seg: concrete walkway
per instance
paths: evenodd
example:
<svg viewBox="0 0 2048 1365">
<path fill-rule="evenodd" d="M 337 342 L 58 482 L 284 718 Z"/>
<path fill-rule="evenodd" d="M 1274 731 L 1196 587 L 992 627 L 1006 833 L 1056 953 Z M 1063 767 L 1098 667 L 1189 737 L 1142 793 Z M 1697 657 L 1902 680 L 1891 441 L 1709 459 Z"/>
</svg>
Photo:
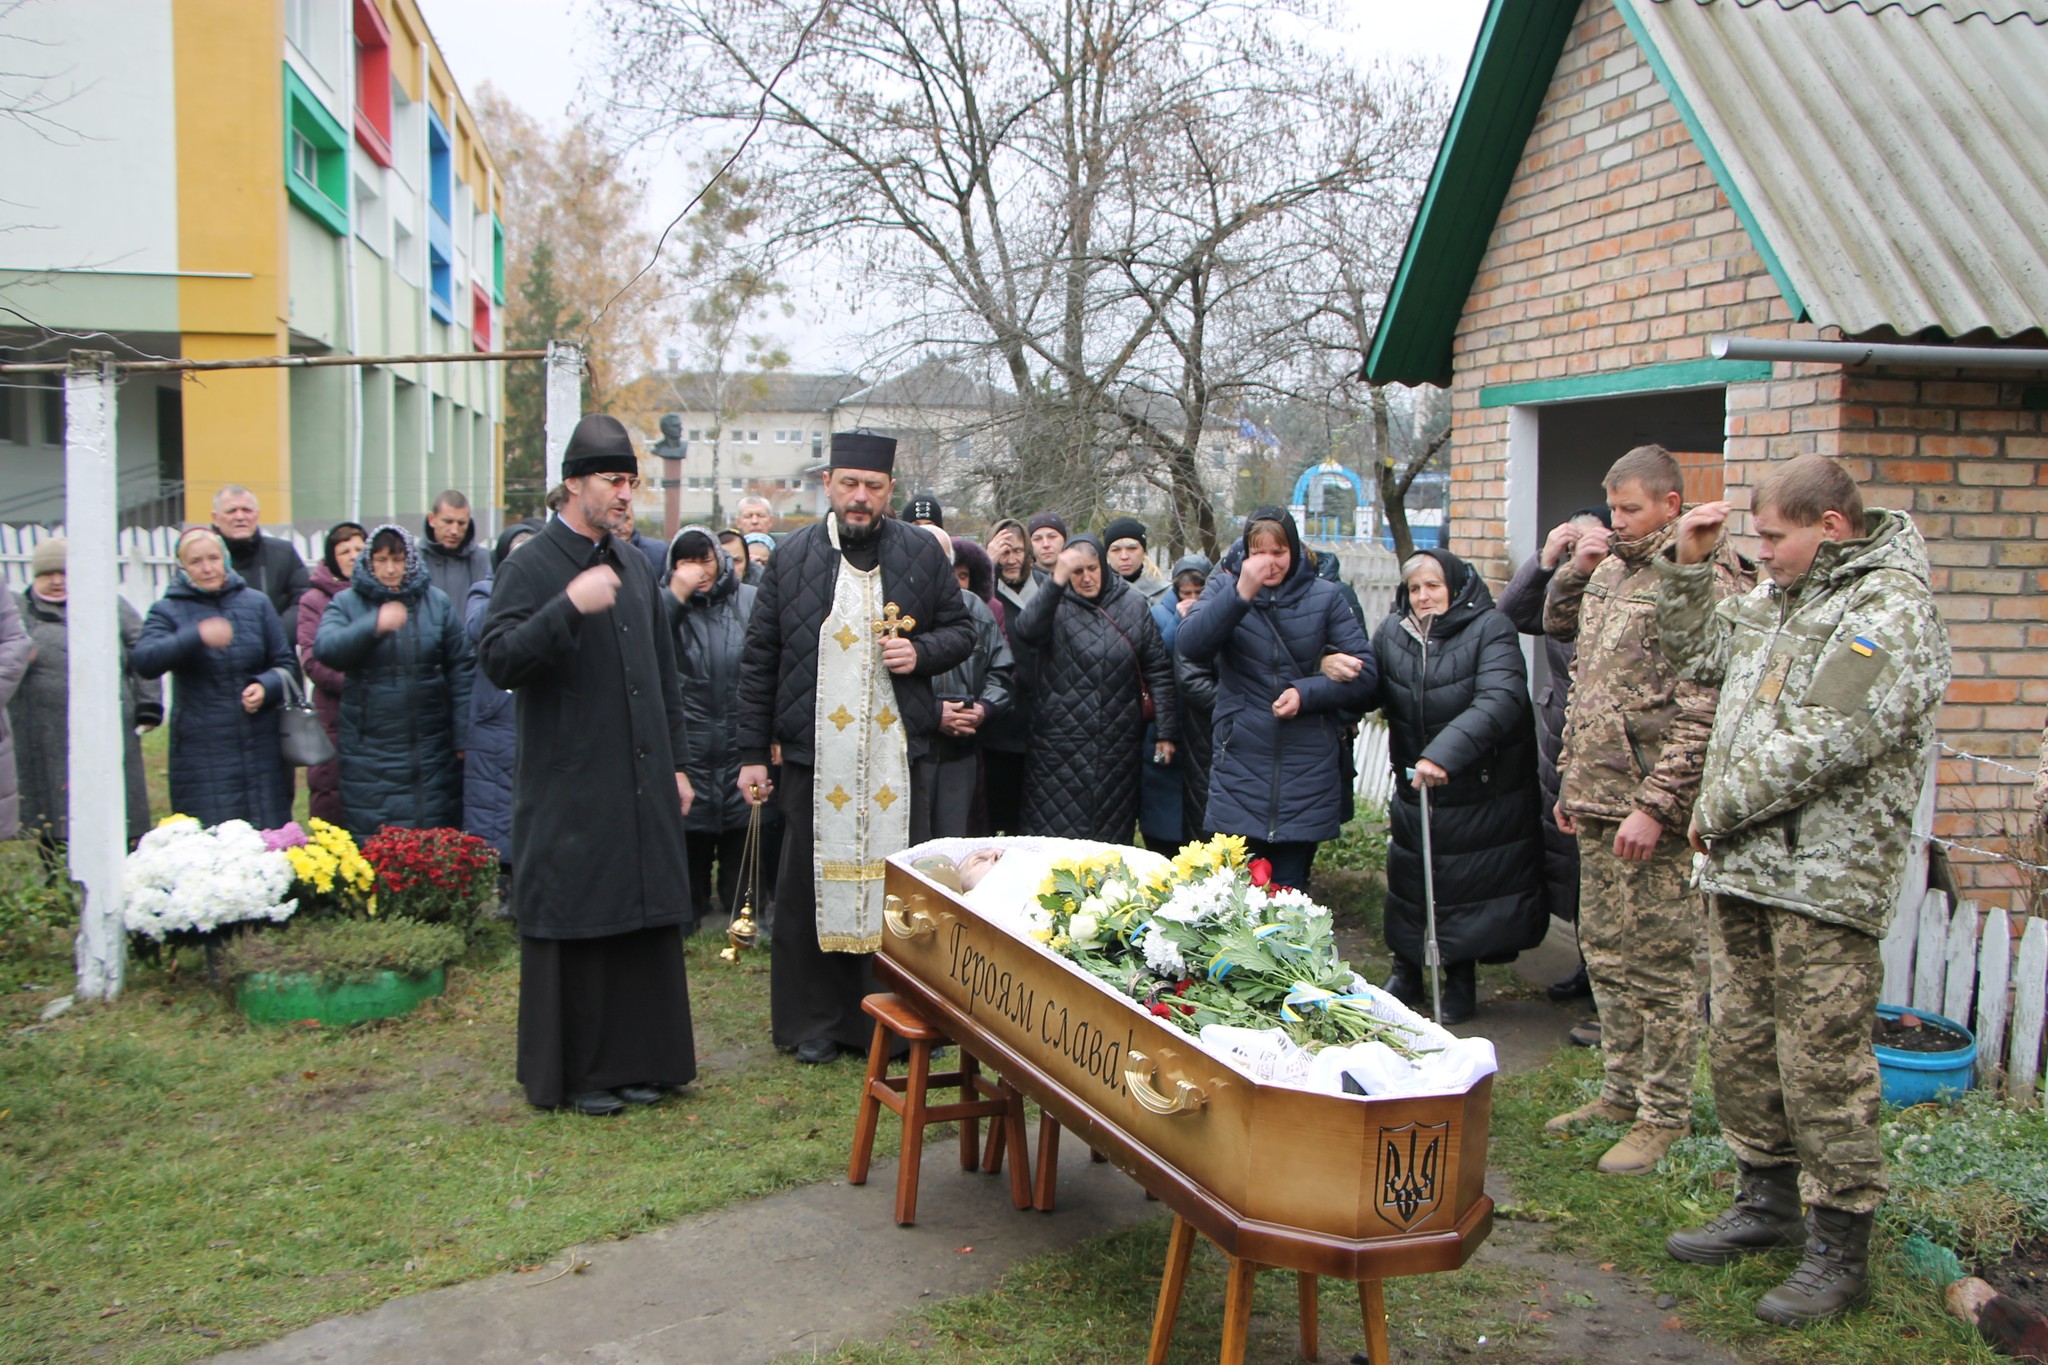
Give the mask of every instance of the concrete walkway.
<svg viewBox="0 0 2048 1365">
<path fill-rule="evenodd" d="M 762 1365 L 794 1351 L 826 1353 L 847 1342 L 881 1337 L 927 1300 L 983 1291 L 1022 1261 L 1166 1212 L 1111 1166 L 1089 1162 L 1086 1146 L 1069 1133 L 1063 1138 L 1057 1211 L 1049 1215 L 1012 1209 L 1006 1178 L 959 1171 L 950 1140 L 928 1147 L 915 1227 L 899 1229 L 892 1220 L 895 1164 L 878 1160 L 864 1188 L 836 1180 L 689 1219 L 657 1232 L 572 1248 L 539 1271 L 501 1276 L 399 1299 L 360 1314 L 328 1320 L 262 1347 L 218 1355 L 216 1365 L 568 1365 Z M 1476 1260 L 1543 1268 L 1551 1338 L 1571 1358 L 1593 1361 L 1726 1361 L 1733 1358 L 1673 1329 L 1639 1284 L 1589 1265 L 1555 1263 L 1525 1224 L 1501 1223 Z M 1582 1012 L 1535 999 L 1488 1001 L 1466 1032 L 1494 1038 L 1505 1071 L 1533 1070 L 1551 1056 Z M 1547 943 L 1517 964 L 1526 981 L 1544 985 L 1569 973 L 1577 957 L 1568 929 L 1560 925 Z M 1498 1199 L 1508 1193 L 1497 1177 L 1488 1181 Z"/>
</svg>

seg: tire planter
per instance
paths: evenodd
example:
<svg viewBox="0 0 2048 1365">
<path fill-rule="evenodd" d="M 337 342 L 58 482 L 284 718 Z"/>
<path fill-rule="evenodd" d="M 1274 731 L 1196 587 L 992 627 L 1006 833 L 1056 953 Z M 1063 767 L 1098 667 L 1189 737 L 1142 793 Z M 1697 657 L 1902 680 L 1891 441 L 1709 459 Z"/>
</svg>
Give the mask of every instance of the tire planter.
<svg viewBox="0 0 2048 1365">
<path fill-rule="evenodd" d="M 368 979 L 333 982 L 302 974 L 254 973 L 243 981 L 236 989 L 236 1003 L 247 1018 L 258 1024 L 282 1024 L 312 1022 L 330 1026 L 344 1026 L 406 1014 L 426 999 L 443 994 L 446 983 L 445 969 L 437 968 L 425 974 L 404 976 L 385 970 Z"/>
<path fill-rule="evenodd" d="M 1882 1098 L 1886 1102 L 1900 1107 L 1947 1099 L 1972 1087 L 1977 1048 L 1973 1032 L 1962 1024 L 1926 1010 L 1913 1009 L 1909 1012 L 1927 1022 L 1935 1024 L 1968 1040 L 1965 1046 L 1942 1052 L 1919 1052 L 1878 1045 L 1874 1046 L 1880 1069 Z M 1880 1004 L 1876 1011 L 1881 1018 L 1896 1019 L 1908 1011 L 1898 1006 Z"/>
</svg>

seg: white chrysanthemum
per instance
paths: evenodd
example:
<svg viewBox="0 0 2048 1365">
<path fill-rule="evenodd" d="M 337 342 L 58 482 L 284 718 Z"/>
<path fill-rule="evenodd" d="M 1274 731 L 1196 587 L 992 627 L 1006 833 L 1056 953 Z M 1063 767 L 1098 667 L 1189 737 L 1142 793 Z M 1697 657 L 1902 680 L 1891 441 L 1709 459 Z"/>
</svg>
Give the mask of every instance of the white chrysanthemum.
<svg viewBox="0 0 2048 1365">
<path fill-rule="evenodd" d="M 283 899 L 294 879 L 288 857 L 265 847 L 260 833 L 246 821 L 230 821 L 208 830 L 189 818 L 171 821 L 146 835 L 123 864 L 124 920 L 128 928 L 160 940 L 171 932 L 209 929 L 254 918 L 281 922 L 295 912 L 296 901 Z"/>
<path fill-rule="evenodd" d="M 1148 926 L 1142 940 L 1141 945 L 1148 966 L 1161 976 L 1178 977 L 1186 975 L 1187 967 L 1178 945 L 1157 923 Z"/>
</svg>

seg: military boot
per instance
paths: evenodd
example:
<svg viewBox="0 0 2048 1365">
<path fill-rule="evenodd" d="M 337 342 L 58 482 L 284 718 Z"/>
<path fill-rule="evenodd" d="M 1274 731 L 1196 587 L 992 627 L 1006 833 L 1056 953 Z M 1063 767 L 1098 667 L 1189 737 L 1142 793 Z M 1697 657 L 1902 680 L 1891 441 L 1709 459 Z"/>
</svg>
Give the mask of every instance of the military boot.
<svg viewBox="0 0 2048 1365">
<path fill-rule="evenodd" d="M 1621 1140 L 1598 1160 L 1597 1169 L 1600 1173 L 1616 1175 L 1640 1175 L 1653 1173 L 1659 1161 L 1665 1156 L 1676 1141 L 1691 1134 L 1690 1124 L 1667 1126 L 1637 1121 Z"/>
<path fill-rule="evenodd" d="M 1573 1110 L 1557 1115 L 1546 1121 L 1544 1127 L 1546 1132 L 1555 1135 L 1566 1134 L 1586 1125 L 1598 1122 L 1629 1123 L 1635 1120 L 1637 1112 L 1635 1107 L 1613 1103 L 1601 1096 Z"/>
<path fill-rule="evenodd" d="M 1871 1294 L 1868 1272 L 1868 1245 L 1875 1214 L 1816 1207 L 1808 1215 L 1809 1236 L 1804 1257 L 1786 1281 L 1763 1296 L 1755 1308 L 1756 1317 L 1781 1326 L 1801 1327 L 1839 1315 L 1867 1302 Z"/>
<path fill-rule="evenodd" d="M 1754 1167 L 1738 1162 L 1740 1183 L 1736 1201 L 1727 1211 L 1702 1227 L 1674 1232 L 1667 1240 L 1667 1253 L 1676 1259 L 1695 1264 L 1722 1265 L 1754 1253 L 1798 1245 L 1803 1233 L 1797 1184 L 1799 1166 Z"/>
</svg>

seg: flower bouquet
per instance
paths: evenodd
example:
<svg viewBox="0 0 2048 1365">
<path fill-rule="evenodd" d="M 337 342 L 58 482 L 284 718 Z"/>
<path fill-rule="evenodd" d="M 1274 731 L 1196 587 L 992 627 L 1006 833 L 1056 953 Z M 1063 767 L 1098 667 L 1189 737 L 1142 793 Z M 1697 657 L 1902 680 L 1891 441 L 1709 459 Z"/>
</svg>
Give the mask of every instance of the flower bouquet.
<svg viewBox="0 0 2048 1365">
<path fill-rule="evenodd" d="M 1414 1056 L 1415 1030 L 1382 1016 L 1362 981 L 1337 955 L 1330 912 L 1299 891 L 1273 885 L 1264 860 L 1248 860 L 1242 837 L 1225 835 L 1184 847 L 1169 866 L 1141 880 L 1114 850 L 1053 864 L 1027 917 L 1030 936 L 1190 1035 L 1210 1026 L 1254 1030 L 1281 1028 L 1298 1044 L 1310 1047 L 1378 1041 L 1405 1056 Z"/>
<path fill-rule="evenodd" d="M 268 846 L 288 857 L 294 876 L 294 892 L 300 906 L 300 917 L 337 918 L 376 914 L 375 872 L 347 830 L 315 817 L 303 829 L 296 821 L 262 835 Z"/>
<path fill-rule="evenodd" d="M 143 837 L 123 865 L 124 916 L 127 929 L 160 944 L 173 936 L 205 936 L 228 925 L 250 921 L 281 922 L 292 917 L 298 903 L 287 896 L 295 877 L 289 857 L 267 845 L 263 833 L 239 819 L 207 828 L 190 816 L 172 815 Z"/>
<path fill-rule="evenodd" d="M 495 886 L 498 869 L 497 854 L 484 840 L 455 829 L 413 829 L 386 826 L 364 844 L 361 855 L 375 874 L 375 911 L 431 923 L 452 923 L 466 930 Z"/>
</svg>

